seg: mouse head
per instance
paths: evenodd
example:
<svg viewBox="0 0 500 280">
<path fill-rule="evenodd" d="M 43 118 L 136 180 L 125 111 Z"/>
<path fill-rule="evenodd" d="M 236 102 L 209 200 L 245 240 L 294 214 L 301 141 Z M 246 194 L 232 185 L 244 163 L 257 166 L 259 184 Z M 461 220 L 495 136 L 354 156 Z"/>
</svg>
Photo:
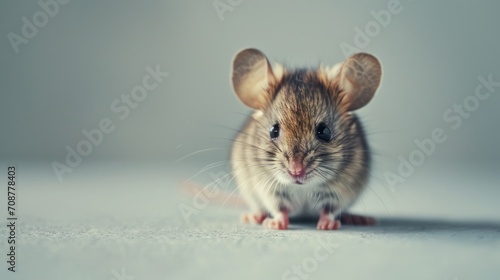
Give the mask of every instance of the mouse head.
<svg viewBox="0 0 500 280">
<path fill-rule="evenodd" d="M 331 68 L 324 67 L 314 70 L 301 69 L 297 70 L 287 70 L 277 64 L 273 69 L 265 55 L 257 49 L 246 49 L 239 52 L 234 59 L 232 71 L 232 82 L 235 93 L 244 104 L 258 112 L 253 117 L 258 123 L 253 145 L 261 148 L 255 153 L 256 161 L 266 164 L 279 181 L 285 184 L 297 184 L 320 183 L 334 178 L 349 159 L 353 157 L 355 149 L 363 151 L 364 139 L 360 128 L 351 112 L 364 106 L 372 99 L 381 79 L 381 67 L 379 62 L 374 56 L 364 53 L 358 53 Z"/>
</svg>

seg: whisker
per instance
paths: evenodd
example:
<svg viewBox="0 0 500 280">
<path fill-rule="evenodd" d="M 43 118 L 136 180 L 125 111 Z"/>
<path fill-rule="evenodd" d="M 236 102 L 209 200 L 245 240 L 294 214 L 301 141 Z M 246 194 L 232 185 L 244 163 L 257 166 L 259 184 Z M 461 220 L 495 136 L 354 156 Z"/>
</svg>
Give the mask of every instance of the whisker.
<svg viewBox="0 0 500 280">
<path fill-rule="evenodd" d="M 196 154 L 198 154 L 204 152 L 218 150 L 224 150 L 228 148 L 210 148 L 208 149 L 204 149 L 191 153 L 176 160 L 175 163 L 177 163 L 187 158 Z"/>
<path fill-rule="evenodd" d="M 225 161 L 221 161 L 213 163 L 212 163 L 204 167 L 199 171 L 184 181 L 185 182 L 189 180 L 191 180 L 200 174 L 211 169 L 230 163 L 230 161 L 228 160 L 223 160 Z"/>
</svg>

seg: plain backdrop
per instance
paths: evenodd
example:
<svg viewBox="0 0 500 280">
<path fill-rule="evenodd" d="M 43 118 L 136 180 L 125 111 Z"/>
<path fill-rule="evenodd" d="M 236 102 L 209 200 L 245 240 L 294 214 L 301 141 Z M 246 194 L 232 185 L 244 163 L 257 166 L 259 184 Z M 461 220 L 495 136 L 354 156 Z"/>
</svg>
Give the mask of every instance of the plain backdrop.
<svg viewBox="0 0 500 280">
<path fill-rule="evenodd" d="M 19 45 L 19 53 L 15 52 L 7 34 L 11 32 L 22 36 L 23 16 L 33 23 L 33 16 L 43 8 L 35 1 L 8 1 L 0 3 L 0 157 L 4 159 L 41 159 L 63 162 L 68 144 L 73 149 L 84 137 L 81 131 L 97 128 L 103 118 L 110 118 L 116 127 L 87 158 L 92 159 L 160 159 L 175 160 L 202 149 L 230 147 L 221 138 L 230 139 L 250 111 L 235 98 L 229 80 L 231 60 L 238 50 L 248 47 L 260 48 L 270 59 L 294 67 L 315 67 L 321 64 L 332 65 L 344 59 L 341 43 L 355 45 L 356 28 L 362 30 L 374 20 L 373 12 L 386 11 L 389 1 L 105 1 L 72 1 L 59 7 L 58 12 L 25 44 Z M 493 80 L 500 81 L 500 38 L 498 34 L 500 2 L 496 1 L 401 1 L 398 14 L 393 14 L 389 23 L 381 27 L 360 50 L 376 55 L 383 64 L 383 82 L 373 101 L 359 112 L 366 125 L 373 148 L 389 168 L 395 168 L 398 163 L 398 155 L 408 156 L 416 147 L 413 141 L 430 137 L 433 129 L 442 128 L 448 137 L 446 142 L 439 145 L 428 161 L 453 161 L 471 163 L 497 161 L 500 157 L 499 89 L 485 101 L 455 130 L 443 118 L 443 113 L 474 93 L 479 76 L 493 75 Z M 110 109 L 113 101 L 131 93 L 132 88 L 141 84 L 148 65 L 154 68 L 156 64 L 170 75 L 122 120 Z M 224 157 L 228 149 L 198 153 L 198 158 Z M 219 16 L 213 2 L 231 7 Z"/>
<path fill-rule="evenodd" d="M 4 260 L 0 266 L 0 279 L 123 279 L 116 275 L 124 271 L 137 279 L 279 279 L 294 266 L 310 261 L 320 238 L 330 237 L 340 247 L 310 273 L 310 279 L 499 279 L 500 241 L 499 211 L 500 182 L 500 86 L 486 99 L 473 103 L 480 76 L 500 82 L 500 1 L 434 1 L 388 0 L 373 1 L 235 0 L 205 0 L 193 1 L 71 0 L 66 4 L 54 4 L 56 0 L 0 0 L 0 180 L 5 183 L 7 166 L 17 166 L 16 193 L 18 273 L 10 273 Z M 232 200 L 239 199 L 233 185 L 224 180 L 218 196 L 202 206 L 195 198 L 201 192 L 180 192 L 180 182 L 212 183 L 227 175 L 227 157 L 232 137 L 251 111 L 237 100 L 229 83 L 231 60 L 240 49 L 251 47 L 260 48 L 271 61 L 294 67 L 313 67 L 336 64 L 346 58 L 341 46 L 352 45 L 379 58 L 383 66 L 382 83 L 372 102 L 357 112 L 365 125 L 374 154 L 375 171 L 365 193 L 349 211 L 376 216 L 381 224 L 372 228 L 347 226 L 336 232 L 317 231 L 314 225 L 292 224 L 292 230 L 275 232 L 260 227 L 237 224 L 243 207 L 224 200 L 230 191 Z M 61 181 L 56 177 L 51 162 L 66 163 L 67 149 L 75 150 L 87 139 L 81 131 L 94 131 L 104 119 L 115 126 Z M 447 137 L 445 143 L 438 143 L 406 180 L 391 188 L 383 176 L 389 172 L 397 175 L 401 160 L 419 149 L 415 142 L 427 140 L 437 128 Z M 170 73 L 124 116 L 112 109 L 149 75 L 148 67 Z M 7 205 L 5 188 L 0 189 L 0 224 L 5 225 Z M 0 250 L 5 254 L 10 228 L 0 228 Z M 474 109 L 460 118 L 453 110 L 465 101 Z M 399 10 L 381 24 L 375 17 L 386 13 L 393 4 Z M 197 207 L 189 221 L 181 207 Z M 367 30 L 371 34 L 363 45 L 355 43 Z M 45 19 L 44 3 L 53 3 Z M 36 21 L 40 27 L 36 31 L 27 29 Z M 11 43 L 13 37 L 23 41 L 17 47 Z M 455 120 L 452 124 L 443 118 L 444 113 Z M 19 39 L 25 32 L 29 38 Z M 452 127 L 460 119 L 461 126 Z"/>
</svg>

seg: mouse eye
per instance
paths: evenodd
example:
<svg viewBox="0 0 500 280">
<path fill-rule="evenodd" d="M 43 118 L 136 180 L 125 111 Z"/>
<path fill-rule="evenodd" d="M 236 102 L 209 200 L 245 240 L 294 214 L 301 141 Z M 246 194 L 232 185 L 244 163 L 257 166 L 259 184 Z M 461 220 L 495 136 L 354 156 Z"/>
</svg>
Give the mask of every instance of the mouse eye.
<svg viewBox="0 0 500 280">
<path fill-rule="evenodd" d="M 272 139 L 276 139 L 279 135 L 279 130 L 280 132 L 279 125 L 280 124 L 276 124 L 272 126 L 270 130 L 270 138 Z"/>
<path fill-rule="evenodd" d="M 320 123 L 317 127 L 316 134 L 316 138 L 323 141 L 327 142 L 330 141 L 331 137 L 331 132 L 329 128 L 324 123 Z"/>
</svg>

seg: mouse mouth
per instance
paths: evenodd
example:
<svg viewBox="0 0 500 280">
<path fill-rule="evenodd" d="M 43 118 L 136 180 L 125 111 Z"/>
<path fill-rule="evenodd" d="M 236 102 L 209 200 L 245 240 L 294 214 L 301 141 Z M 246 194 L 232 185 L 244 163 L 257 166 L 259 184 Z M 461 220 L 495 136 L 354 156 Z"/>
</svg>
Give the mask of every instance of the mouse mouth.
<svg viewBox="0 0 500 280">
<path fill-rule="evenodd" d="M 310 170 L 310 168 L 307 163 L 305 163 L 303 158 L 302 156 L 300 157 L 296 157 L 291 160 L 290 161 L 286 166 L 287 174 L 289 179 L 287 180 L 289 184 L 302 185 L 306 184 L 309 180 L 312 170 Z"/>
<path fill-rule="evenodd" d="M 310 174 L 310 172 L 306 173 L 296 174 L 294 174 L 290 172 L 288 172 L 289 175 L 292 180 L 293 180 L 294 184 L 301 185 L 305 184 Z"/>
</svg>

